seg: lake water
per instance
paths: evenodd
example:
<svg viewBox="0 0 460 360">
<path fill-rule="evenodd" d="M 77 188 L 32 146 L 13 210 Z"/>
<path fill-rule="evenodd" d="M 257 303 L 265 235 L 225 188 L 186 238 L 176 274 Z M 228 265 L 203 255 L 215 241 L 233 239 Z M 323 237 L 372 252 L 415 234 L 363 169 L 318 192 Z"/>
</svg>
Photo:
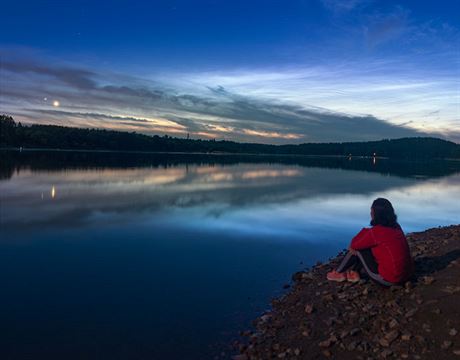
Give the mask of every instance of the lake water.
<svg viewBox="0 0 460 360">
<path fill-rule="evenodd" d="M 393 203 L 406 233 L 459 222 L 460 162 L 402 163 L 379 159 L 333 159 L 297 157 L 164 155 L 140 154 L 40 152 L 1 152 L 0 173 L 0 317 L 0 359 L 204 359 L 229 356 L 229 345 L 241 330 L 247 329 L 255 317 L 269 307 L 270 299 L 279 295 L 293 273 L 333 256 L 347 245 L 351 237 L 369 222 L 369 206 L 375 197 L 388 197 Z"/>
</svg>

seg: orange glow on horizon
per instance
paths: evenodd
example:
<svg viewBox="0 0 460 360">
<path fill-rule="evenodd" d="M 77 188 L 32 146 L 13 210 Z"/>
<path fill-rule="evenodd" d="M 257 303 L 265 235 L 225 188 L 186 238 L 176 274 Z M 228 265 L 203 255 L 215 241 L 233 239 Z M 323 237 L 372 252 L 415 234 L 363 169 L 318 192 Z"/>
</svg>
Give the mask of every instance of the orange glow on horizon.
<svg viewBox="0 0 460 360">
<path fill-rule="evenodd" d="M 258 131 L 254 130 L 244 129 L 243 132 L 244 133 L 248 135 L 263 137 L 272 138 L 293 139 L 298 139 L 302 137 L 301 135 L 290 133 L 284 134 L 276 132 Z"/>
</svg>

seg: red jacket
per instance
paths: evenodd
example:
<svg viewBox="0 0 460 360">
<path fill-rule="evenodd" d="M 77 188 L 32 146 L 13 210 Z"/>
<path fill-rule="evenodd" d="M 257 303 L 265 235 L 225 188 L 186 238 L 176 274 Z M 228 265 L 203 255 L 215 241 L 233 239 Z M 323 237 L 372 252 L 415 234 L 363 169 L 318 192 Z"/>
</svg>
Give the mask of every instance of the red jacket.
<svg viewBox="0 0 460 360">
<path fill-rule="evenodd" d="M 371 228 L 363 228 L 352 240 L 350 247 L 355 250 L 360 250 L 370 248 L 378 264 L 378 272 L 385 280 L 394 283 L 403 282 L 409 278 L 413 271 L 413 263 L 408 244 L 402 229 L 398 225 L 398 228 L 385 227 L 380 225 L 376 225 Z"/>
</svg>

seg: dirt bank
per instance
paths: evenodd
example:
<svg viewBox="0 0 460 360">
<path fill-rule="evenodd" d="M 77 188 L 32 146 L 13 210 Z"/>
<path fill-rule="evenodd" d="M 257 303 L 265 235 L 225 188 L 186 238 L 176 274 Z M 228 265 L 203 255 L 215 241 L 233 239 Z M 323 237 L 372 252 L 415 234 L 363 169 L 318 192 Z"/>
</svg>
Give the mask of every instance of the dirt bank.
<svg viewBox="0 0 460 360">
<path fill-rule="evenodd" d="M 416 261 L 416 272 L 412 280 L 401 286 L 385 288 L 364 279 L 358 284 L 326 282 L 326 273 L 336 266 L 343 256 L 343 252 L 326 264 L 319 264 L 310 270 L 294 274 L 292 288 L 285 296 L 272 302 L 272 311 L 255 320 L 255 329 L 244 333 L 246 340 L 237 345 L 241 354 L 233 358 L 238 359 L 355 359 L 460 359 L 460 226 L 441 227 L 407 235 L 412 253 Z"/>
</svg>

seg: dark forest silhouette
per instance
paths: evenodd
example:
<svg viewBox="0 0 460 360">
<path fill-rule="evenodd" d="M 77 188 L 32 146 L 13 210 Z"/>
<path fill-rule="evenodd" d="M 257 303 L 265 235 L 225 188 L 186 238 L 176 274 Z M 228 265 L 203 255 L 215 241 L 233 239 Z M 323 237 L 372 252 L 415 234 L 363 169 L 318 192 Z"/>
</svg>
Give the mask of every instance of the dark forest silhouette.
<svg viewBox="0 0 460 360">
<path fill-rule="evenodd" d="M 430 137 L 421 137 L 394 139 L 388 139 L 377 141 L 333 143 L 307 143 L 295 145 L 276 145 L 249 143 L 241 143 L 224 140 L 207 140 L 171 137 L 167 135 L 163 136 L 150 136 L 133 132 L 126 132 L 96 129 L 88 129 L 50 125 L 35 125 L 25 126 L 15 122 L 11 116 L 0 115 L 0 148 L 21 148 L 92 150 L 164 152 L 209 153 L 258 154 L 281 155 L 361 156 L 372 156 L 402 159 L 460 158 L 460 145 L 449 141 Z"/>
</svg>

